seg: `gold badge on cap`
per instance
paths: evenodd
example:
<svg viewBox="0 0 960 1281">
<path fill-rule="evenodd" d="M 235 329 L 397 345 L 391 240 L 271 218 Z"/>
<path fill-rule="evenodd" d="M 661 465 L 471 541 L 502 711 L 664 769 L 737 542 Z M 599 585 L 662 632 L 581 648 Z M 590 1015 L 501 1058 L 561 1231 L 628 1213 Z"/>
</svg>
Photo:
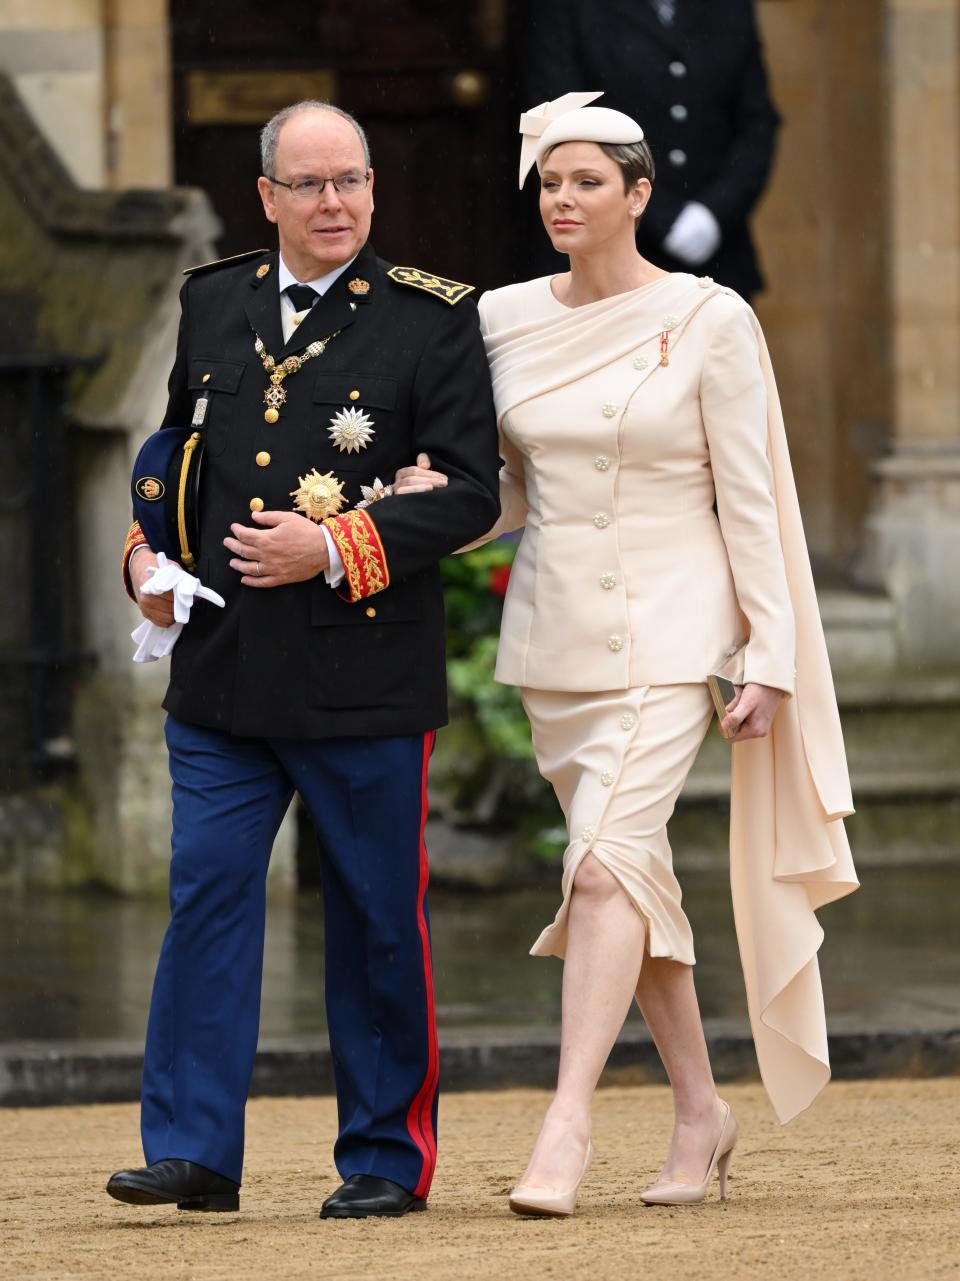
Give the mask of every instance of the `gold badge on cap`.
<svg viewBox="0 0 960 1281">
<path fill-rule="evenodd" d="M 270 264 L 263 264 L 256 270 L 256 276 L 259 280 L 263 278 L 270 272 Z"/>
<path fill-rule="evenodd" d="M 348 288 L 353 295 L 364 296 L 369 293 L 371 287 L 369 282 L 361 278 L 354 278 L 348 283 Z"/>
<path fill-rule="evenodd" d="M 373 421 L 363 410 L 353 407 L 345 407 L 331 417 L 331 425 L 328 430 L 331 441 L 342 452 L 359 452 L 367 447 L 374 436 Z"/>
<path fill-rule="evenodd" d="M 163 483 L 157 478 L 148 476 L 138 479 L 135 486 L 136 491 L 140 497 L 147 501 L 157 501 L 163 497 L 165 490 Z"/>
<path fill-rule="evenodd" d="M 300 487 L 290 493 L 295 500 L 294 509 L 317 523 L 331 516 L 336 515 L 345 504 L 346 500 L 342 493 L 343 485 L 330 471 L 322 475 L 314 468 L 308 474 L 299 477 Z"/>
</svg>

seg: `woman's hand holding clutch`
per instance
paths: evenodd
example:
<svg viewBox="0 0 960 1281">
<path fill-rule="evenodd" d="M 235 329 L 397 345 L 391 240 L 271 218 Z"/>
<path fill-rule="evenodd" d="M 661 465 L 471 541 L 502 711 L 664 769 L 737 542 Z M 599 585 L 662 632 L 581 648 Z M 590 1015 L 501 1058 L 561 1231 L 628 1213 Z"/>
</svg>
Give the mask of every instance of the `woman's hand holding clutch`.
<svg viewBox="0 0 960 1281">
<path fill-rule="evenodd" d="M 765 737 L 769 731 L 784 692 L 776 688 L 754 683 L 749 683 L 739 688 L 735 696 L 726 706 L 727 714 L 718 726 L 726 739 L 741 742 L 748 739 Z"/>
<path fill-rule="evenodd" d="M 427 454 L 419 453 L 416 466 L 409 466 L 397 470 L 393 486 L 393 494 L 397 495 L 431 491 L 435 488 L 446 486 L 449 480 L 445 474 L 431 470 L 431 460 Z"/>
</svg>

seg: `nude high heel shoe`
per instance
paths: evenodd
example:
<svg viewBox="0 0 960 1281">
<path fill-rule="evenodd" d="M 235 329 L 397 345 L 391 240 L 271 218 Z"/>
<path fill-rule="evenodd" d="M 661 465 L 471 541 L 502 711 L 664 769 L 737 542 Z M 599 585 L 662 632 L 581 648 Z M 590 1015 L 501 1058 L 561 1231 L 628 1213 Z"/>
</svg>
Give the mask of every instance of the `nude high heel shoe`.
<svg viewBox="0 0 960 1281">
<path fill-rule="evenodd" d="M 724 1103 L 726 1111 L 720 1135 L 702 1183 L 694 1185 L 668 1180 L 659 1180 L 641 1192 L 641 1200 L 650 1205 L 673 1205 L 696 1204 L 704 1200 L 715 1169 L 719 1172 L 721 1200 L 727 1200 L 727 1178 L 730 1159 L 738 1137 L 738 1127 L 729 1105 Z"/>
<path fill-rule="evenodd" d="M 556 1217 L 568 1217 L 573 1215 L 579 1190 L 594 1156 L 592 1143 L 588 1141 L 584 1162 L 579 1178 L 573 1188 L 565 1191 L 557 1191 L 517 1185 L 510 1194 L 509 1203 L 510 1210 L 518 1215 Z"/>
</svg>

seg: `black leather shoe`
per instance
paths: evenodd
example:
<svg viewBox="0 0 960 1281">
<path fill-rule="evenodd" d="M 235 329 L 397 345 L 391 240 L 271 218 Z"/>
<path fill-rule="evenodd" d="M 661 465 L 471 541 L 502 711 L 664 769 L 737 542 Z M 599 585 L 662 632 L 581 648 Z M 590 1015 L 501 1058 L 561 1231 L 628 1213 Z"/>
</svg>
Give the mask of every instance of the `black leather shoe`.
<svg viewBox="0 0 960 1281">
<path fill-rule="evenodd" d="M 131 1204 L 148 1205 L 176 1203 L 178 1209 L 218 1212 L 239 1210 L 239 1185 L 196 1163 L 178 1159 L 166 1159 L 143 1168 L 118 1171 L 111 1176 L 106 1186 L 107 1193 L 119 1201 Z"/>
<path fill-rule="evenodd" d="M 332 1218 L 398 1217 L 408 1213 L 427 1210 L 426 1199 L 418 1198 L 401 1186 L 387 1179 L 375 1176 L 358 1174 L 351 1177 L 323 1203 L 320 1214 L 321 1219 Z"/>
</svg>

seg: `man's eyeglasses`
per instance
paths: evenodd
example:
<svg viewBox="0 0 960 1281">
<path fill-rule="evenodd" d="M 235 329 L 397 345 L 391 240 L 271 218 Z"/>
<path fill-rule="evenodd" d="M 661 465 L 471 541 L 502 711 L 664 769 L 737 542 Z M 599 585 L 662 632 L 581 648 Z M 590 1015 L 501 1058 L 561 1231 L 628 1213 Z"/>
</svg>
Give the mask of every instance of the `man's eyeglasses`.
<svg viewBox="0 0 960 1281">
<path fill-rule="evenodd" d="M 365 189 L 370 179 L 370 171 L 362 172 L 351 171 L 334 177 L 326 178 L 305 177 L 287 183 L 274 176 L 266 176 L 271 183 L 285 187 L 296 197 L 309 198 L 317 196 L 323 192 L 328 181 L 339 194 L 348 196 L 357 195 Z"/>
</svg>

